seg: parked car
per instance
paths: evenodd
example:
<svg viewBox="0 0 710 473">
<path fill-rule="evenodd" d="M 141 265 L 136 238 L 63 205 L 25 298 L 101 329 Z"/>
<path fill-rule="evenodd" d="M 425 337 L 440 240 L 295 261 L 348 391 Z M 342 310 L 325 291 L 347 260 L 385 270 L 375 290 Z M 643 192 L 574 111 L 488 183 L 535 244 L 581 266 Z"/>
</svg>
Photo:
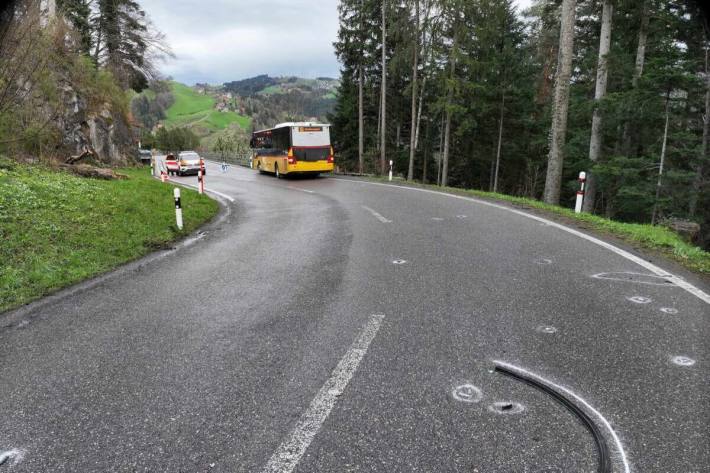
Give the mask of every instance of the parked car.
<svg viewBox="0 0 710 473">
<path fill-rule="evenodd" d="M 204 161 L 196 151 L 183 151 L 178 154 L 178 167 L 177 174 L 181 176 L 191 174 L 197 174 L 201 168 L 204 176 L 206 172 L 204 166 Z"/>
<path fill-rule="evenodd" d="M 142 163 L 150 165 L 152 161 L 152 154 L 151 150 L 143 149 L 139 149 L 139 156 Z"/>
</svg>

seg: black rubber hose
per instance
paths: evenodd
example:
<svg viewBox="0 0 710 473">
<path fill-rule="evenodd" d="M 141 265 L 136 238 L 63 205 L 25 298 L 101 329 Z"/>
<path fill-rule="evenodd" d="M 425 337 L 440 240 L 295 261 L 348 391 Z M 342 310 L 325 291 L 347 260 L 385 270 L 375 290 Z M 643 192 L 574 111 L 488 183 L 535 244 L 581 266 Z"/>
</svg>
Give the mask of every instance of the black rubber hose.
<svg viewBox="0 0 710 473">
<path fill-rule="evenodd" d="M 554 389 L 532 377 L 524 375 L 500 365 L 496 365 L 495 370 L 532 386 L 551 396 L 581 420 L 584 425 L 591 434 L 596 444 L 598 456 L 598 473 L 612 473 L 612 469 L 608 446 L 605 439 L 597 425 L 594 422 L 587 414 L 569 399 Z"/>
</svg>

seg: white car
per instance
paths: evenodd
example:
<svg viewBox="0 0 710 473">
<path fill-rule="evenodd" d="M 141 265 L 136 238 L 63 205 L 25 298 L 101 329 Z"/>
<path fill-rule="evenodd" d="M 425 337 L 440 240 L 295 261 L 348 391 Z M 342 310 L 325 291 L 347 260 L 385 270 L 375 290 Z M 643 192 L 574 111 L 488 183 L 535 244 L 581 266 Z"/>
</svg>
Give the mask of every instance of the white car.
<svg viewBox="0 0 710 473">
<path fill-rule="evenodd" d="M 204 162 L 197 152 L 193 151 L 183 151 L 178 154 L 178 162 L 179 168 L 176 173 L 180 176 L 190 174 L 198 174 L 198 172 L 202 167 L 203 175 L 207 173 L 204 167 Z"/>
</svg>

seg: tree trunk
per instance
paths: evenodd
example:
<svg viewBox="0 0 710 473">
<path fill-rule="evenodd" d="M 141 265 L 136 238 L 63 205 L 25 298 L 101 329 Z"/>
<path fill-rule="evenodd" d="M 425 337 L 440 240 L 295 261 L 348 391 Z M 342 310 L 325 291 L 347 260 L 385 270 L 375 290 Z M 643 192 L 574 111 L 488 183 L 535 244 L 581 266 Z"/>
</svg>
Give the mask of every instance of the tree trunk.
<svg viewBox="0 0 710 473">
<path fill-rule="evenodd" d="M 499 121 L 498 140 L 497 147 L 493 185 L 493 192 L 498 192 L 498 184 L 499 172 L 501 153 L 502 142 L 503 126 L 504 115 L 505 99 L 505 93 L 503 93 L 501 101 Z"/>
<path fill-rule="evenodd" d="M 358 86 L 358 157 L 359 173 L 363 175 L 364 161 L 364 68 L 362 63 L 364 54 L 361 49 L 361 54 L 358 75 L 359 75 Z M 364 15 L 363 1 L 361 0 L 360 5 L 360 26 L 361 30 L 364 28 L 362 19 Z"/>
<path fill-rule="evenodd" d="M 382 0 L 382 72 L 381 95 L 381 112 L 380 155 L 380 172 L 384 175 L 386 171 L 386 88 L 387 80 L 386 57 L 386 10 L 387 0 Z"/>
<path fill-rule="evenodd" d="M 575 16 L 575 0 L 563 0 L 562 5 L 560 35 L 560 44 L 552 115 L 552 124 L 550 136 L 550 148 L 544 194 L 544 201 L 549 204 L 555 205 L 559 204 L 562 173 L 564 158 L 564 151 L 567 123 L 570 81 L 573 51 Z"/>
<path fill-rule="evenodd" d="M 444 136 L 444 146 L 442 160 L 441 182 L 440 185 L 445 187 L 448 183 L 449 153 L 450 149 L 451 118 L 451 107 L 453 100 L 453 82 L 455 75 L 457 48 L 457 32 L 455 31 L 452 45 L 450 61 L 450 82 L 447 93 Z"/>
<path fill-rule="evenodd" d="M 415 0 L 415 41 L 413 47 L 412 91 L 411 94 L 411 122 L 409 164 L 407 176 L 407 180 L 410 181 L 413 179 L 414 165 L 414 161 L 416 149 L 416 136 L 417 92 L 417 86 L 419 59 L 419 51 L 420 47 L 419 40 L 419 32 L 420 26 L 419 24 L 420 8 L 419 0 Z"/>
<path fill-rule="evenodd" d="M 632 89 L 636 89 L 640 78 L 643 72 L 645 57 L 645 51 L 647 40 L 647 33 L 649 21 L 648 3 L 646 0 L 641 7 L 641 13 L 640 26 L 638 36 L 638 40 L 634 71 L 632 77 Z M 628 156 L 631 150 L 631 123 L 627 120 L 624 124 L 622 139 L 622 152 Z"/>
<path fill-rule="evenodd" d="M 708 61 L 708 49 L 705 49 L 705 110 L 703 116 L 703 130 L 701 154 L 696 169 L 696 175 L 694 179 L 689 208 L 689 216 L 694 217 L 697 211 L 698 198 L 702 188 L 703 182 L 704 165 L 708 157 L 710 133 L 710 73 Z"/>
<path fill-rule="evenodd" d="M 670 93 L 669 91 L 666 96 L 665 113 L 665 124 L 660 161 L 658 177 L 656 187 L 655 199 L 653 207 L 651 224 L 655 226 L 657 218 L 657 213 L 658 201 L 660 197 L 660 193 L 662 184 L 662 178 L 664 167 L 669 123 Z"/>
<path fill-rule="evenodd" d="M 437 160 L 437 176 L 436 185 L 440 187 L 441 181 L 441 166 L 443 149 L 444 135 L 445 123 L 445 119 L 442 115 L 441 127 L 440 125 L 439 143 L 437 157 L 436 162 Z"/>
<path fill-rule="evenodd" d="M 602 116 L 599 104 L 606 94 L 608 71 L 608 56 L 610 47 L 613 7 L 611 0 L 604 0 L 603 7 L 596 80 L 593 117 L 590 140 L 589 157 L 592 167 L 598 162 L 601 156 L 602 140 Z M 596 194 L 596 179 L 590 168 L 587 173 L 587 179 L 585 191 L 585 199 L 583 203 L 583 211 L 591 213 L 594 211 Z"/>
</svg>

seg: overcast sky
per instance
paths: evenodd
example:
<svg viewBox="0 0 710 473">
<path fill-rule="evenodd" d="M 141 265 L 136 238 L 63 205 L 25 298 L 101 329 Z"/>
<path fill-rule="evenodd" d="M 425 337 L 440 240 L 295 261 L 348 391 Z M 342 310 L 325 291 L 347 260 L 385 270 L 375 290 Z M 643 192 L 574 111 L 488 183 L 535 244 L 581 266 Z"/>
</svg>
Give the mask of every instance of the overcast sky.
<svg viewBox="0 0 710 473">
<path fill-rule="evenodd" d="M 168 42 L 176 56 L 161 65 L 162 72 L 183 83 L 205 82 L 215 84 L 246 78 L 261 74 L 314 78 L 320 76 L 339 77 L 339 66 L 332 44 L 336 39 L 338 27 L 337 0 L 140 0 L 141 4 L 158 29 L 165 33 Z M 532 0 L 515 0 L 520 9 L 528 6 Z"/>
</svg>

